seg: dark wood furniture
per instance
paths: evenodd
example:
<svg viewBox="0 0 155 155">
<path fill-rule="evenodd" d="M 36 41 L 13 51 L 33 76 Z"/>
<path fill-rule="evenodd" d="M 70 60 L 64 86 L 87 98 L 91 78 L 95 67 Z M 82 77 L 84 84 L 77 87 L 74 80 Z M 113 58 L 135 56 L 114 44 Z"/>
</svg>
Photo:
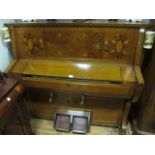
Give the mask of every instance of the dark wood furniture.
<svg viewBox="0 0 155 155">
<path fill-rule="evenodd" d="M 23 87 L 21 85 L 18 80 L 10 79 L 6 79 L 2 81 L 0 81 L 0 134 L 13 135 L 26 134 L 30 134 L 31 132 L 30 124 L 29 123 L 29 119 L 23 99 L 22 95 L 23 91 Z"/>
<path fill-rule="evenodd" d="M 133 125 L 135 133 L 136 134 L 155 134 L 155 42 L 154 45 L 149 63 L 145 68 L 143 74 L 144 74 L 145 84 L 141 97 L 138 104 L 137 105 L 134 110 Z M 150 52 L 152 51 L 148 51 L 146 52 Z"/>
<path fill-rule="evenodd" d="M 144 84 L 143 77 L 141 73 L 141 64 L 143 56 L 143 42 L 146 30 L 152 27 L 148 24 L 138 23 L 96 22 L 75 23 L 71 22 L 53 22 L 51 23 L 18 23 L 6 24 L 10 31 L 12 42 L 12 48 L 14 60 L 5 73 L 10 77 L 22 80 L 22 84 L 26 87 L 26 94 L 27 106 L 33 116 L 47 119 L 51 119 L 54 113 L 53 108 L 64 108 L 70 110 L 86 110 L 92 113 L 92 124 L 118 126 L 120 130 L 120 132 L 125 134 L 128 114 L 132 102 L 136 102 L 140 95 Z"/>
</svg>

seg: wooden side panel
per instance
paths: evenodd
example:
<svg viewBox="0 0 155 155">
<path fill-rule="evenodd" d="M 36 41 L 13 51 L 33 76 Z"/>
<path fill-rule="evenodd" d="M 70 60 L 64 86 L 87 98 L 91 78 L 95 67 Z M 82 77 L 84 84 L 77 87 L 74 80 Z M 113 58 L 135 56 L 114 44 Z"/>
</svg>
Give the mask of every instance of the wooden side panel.
<svg viewBox="0 0 155 155">
<path fill-rule="evenodd" d="M 136 132 L 139 132 L 143 134 L 155 134 L 155 42 L 154 45 L 152 52 L 152 56 L 150 62 L 147 67 L 144 71 L 145 83 L 143 91 L 137 108 L 135 113 L 136 117 L 136 122 L 138 131 Z"/>
<path fill-rule="evenodd" d="M 145 29 L 139 29 L 139 31 L 137 45 L 134 58 L 133 61 L 134 59 L 134 64 L 140 66 L 142 65 L 143 55 L 143 45 L 145 34 Z"/>
<path fill-rule="evenodd" d="M 11 41 L 12 52 L 13 54 L 12 53 L 13 59 L 18 59 L 18 55 L 17 51 L 18 53 L 17 48 L 16 35 L 15 27 L 13 26 L 10 27 Z"/>
<path fill-rule="evenodd" d="M 135 49 L 138 37 L 138 29 L 122 28 L 116 28 L 94 27 L 74 27 L 68 26 L 64 27 L 60 26 L 55 27 L 39 26 L 31 27 L 15 27 L 16 37 L 16 42 L 19 42 L 16 46 L 18 55 L 21 58 L 45 58 L 49 57 L 56 58 L 65 58 L 88 59 L 93 59 L 102 60 L 102 59 L 114 61 L 131 63 L 133 58 L 133 54 Z"/>
</svg>

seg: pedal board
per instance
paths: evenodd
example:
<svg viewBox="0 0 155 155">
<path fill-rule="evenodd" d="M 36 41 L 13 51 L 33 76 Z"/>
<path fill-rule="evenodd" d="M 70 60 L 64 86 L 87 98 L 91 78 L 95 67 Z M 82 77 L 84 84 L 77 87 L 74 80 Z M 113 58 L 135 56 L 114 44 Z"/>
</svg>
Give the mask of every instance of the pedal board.
<svg viewBox="0 0 155 155">
<path fill-rule="evenodd" d="M 54 112 L 54 128 L 59 131 L 67 132 L 71 132 L 70 131 L 74 133 L 82 133 L 84 134 L 89 132 L 90 131 L 91 115 L 92 112 L 90 111 L 83 111 L 71 110 L 60 108 L 59 109 L 55 109 Z"/>
</svg>

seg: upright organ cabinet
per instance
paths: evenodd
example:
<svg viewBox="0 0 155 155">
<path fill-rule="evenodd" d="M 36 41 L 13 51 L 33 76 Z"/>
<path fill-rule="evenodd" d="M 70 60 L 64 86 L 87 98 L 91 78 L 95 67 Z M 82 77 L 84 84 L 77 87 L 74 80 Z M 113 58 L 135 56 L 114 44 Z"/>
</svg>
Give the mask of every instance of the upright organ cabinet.
<svg viewBox="0 0 155 155">
<path fill-rule="evenodd" d="M 71 109 L 83 111 L 90 111 L 92 118 L 92 124 L 100 125 L 117 126 L 119 127 L 121 133 L 125 133 L 127 119 L 131 104 L 137 101 L 141 93 L 144 83 L 141 71 L 141 65 L 143 57 L 143 43 L 146 30 L 151 28 L 149 24 L 137 23 L 95 22 L 81 22 L 77 23 L 71 22 L 47 22 L 42 23 L 16 23 L 6 24 L 11 35 L 13 60 L 6 72 L 8 76 L 16 79 L 20 79 L 26 90 L 25 95 L 27 106 L 32 115 L 32 116 L 46 119 L 50 119 L 53 117 L 54 109 L 57 108 Z"/>
</svg>

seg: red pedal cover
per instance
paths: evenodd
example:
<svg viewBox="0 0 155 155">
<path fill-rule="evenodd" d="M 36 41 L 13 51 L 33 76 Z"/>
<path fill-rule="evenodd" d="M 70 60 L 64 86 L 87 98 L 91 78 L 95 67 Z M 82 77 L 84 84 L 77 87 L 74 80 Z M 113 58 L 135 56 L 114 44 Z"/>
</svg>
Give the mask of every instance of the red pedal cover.
<svg viewBox="0 0 155 155">
<path fill-rule="evenodd" d="M 56 131 L 57 130 L 69 132 L 70 130 L 70 116 L 69 115 L 57 114 L 55 124 Z"/>
<path fill-rule="evenodd" d="M 86 117 L 73 116 L 73 127 L 72 131 L 78 133 L 87 133 L 88 129 L 88 118 Z"/>
</svg>

